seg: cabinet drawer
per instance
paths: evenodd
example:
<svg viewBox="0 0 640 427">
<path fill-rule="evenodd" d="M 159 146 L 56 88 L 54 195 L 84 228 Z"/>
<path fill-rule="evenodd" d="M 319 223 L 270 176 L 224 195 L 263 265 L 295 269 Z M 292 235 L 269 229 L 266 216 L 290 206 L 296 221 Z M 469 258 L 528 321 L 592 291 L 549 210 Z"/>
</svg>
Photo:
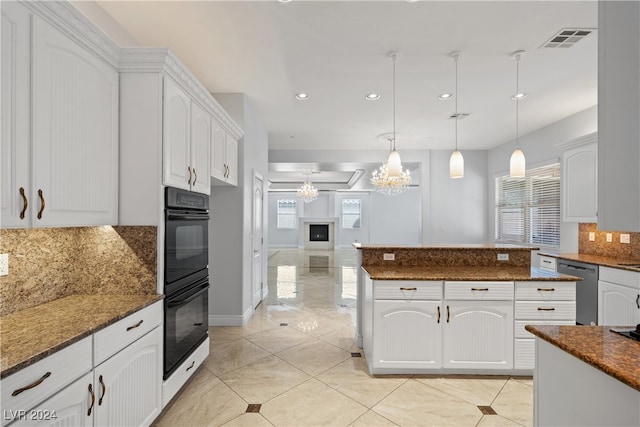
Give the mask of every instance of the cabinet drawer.
<svg viewBox="0 0 640 427">
<path fill-rule="evenodd" d="M 539 267 L 543 269 L 553 271 L 557 271 L 557 259 L 552 257 L 544 256 L 540 256 L 539 259 Z"/>
<path fill-rule="evenodd" d="M 514 369 L 534 369 L 535 365 L 535 339 L 531 338 L 532 339 L 516 339 L 514 346 Z"/>
<path fill-rule="evenodd" d="M 452 300 L 486 300 L 490 301 L 505 300 L 513 300 L 514 292 L 514 282 L 487 282 L 473 281 L 455 282 L 445 282 L 445 299 Z"/>
<path fill-rule="evenodd" d="M 534 338 L 535 336 L 526 330 L 525 327 L 527 325 L 575 325 L 575 321 L 571 320 L 515 320 L 515 328 L 514 330 L 515 338 Z"/>
<path fill-rule="evenodd" d="M 640 273 L 621 269 L 605 267 L 600 267 L 598 277 L 599 281 L 604 281 L 630 287 L 636 289 L 640 289 Z"/>
<path fill-rule="evenodd" d="M 69 346 L 3 379 L 0 384 L 3 413 L 10 415 L 9 411 L 30 410 L 38 404 L 51 396 L 84 374 L 91 371 L 92 337 L 87 337 Z M 9 417 L 2 417 L 2 425 L 9 424 Z"/>
<path fill-rule="evenodd" d="M 515 287 L 515 300 L 552 301 L 575 301 L 575 289 L 576 285 L 575 282 L 563 282 L 550 281 L 546 282 L 516 282 Z"/>
<path fill-rule="evenodd" d="M 129 316 L 98 332 L 94 336 L 94 365 L 98 365 L 148 332 L 162 323 L 163 309 L 163 302 L 159 301 Z"/>
<path fill-rule="evenodd" d="M 411 299 L 422 300 L 442 300 L 442 281 L 374 281 L 374 299 L 399 300 L 407 300 Z"/>
<path fill-rule="evenodd" d="M 563 320 L 570 320 L 575 321 L 576 313 L 576 306 L 574 301 L 555 301 L 551 302 L 537 301 L 516 301 L 515 306 L 515 317 L 518 319 L 545 320 L 554 320 L 558 319 Z"/>
<path fill-rule="evenodd" d="M 207 357 L 209 354 L 210 342 L 210 338 L 207 337 L 205 341 L 179 366 L 173 374 L 162 383 L 162 409 L 168 404 Z"/>
</svg>

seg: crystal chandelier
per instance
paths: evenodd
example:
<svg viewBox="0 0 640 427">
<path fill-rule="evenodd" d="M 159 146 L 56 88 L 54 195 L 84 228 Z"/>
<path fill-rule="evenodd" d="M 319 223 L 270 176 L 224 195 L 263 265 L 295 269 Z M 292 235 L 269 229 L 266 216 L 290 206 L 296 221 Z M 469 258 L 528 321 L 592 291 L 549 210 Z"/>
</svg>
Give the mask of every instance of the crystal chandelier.
<svg viewBox="0 0 640 427">
<path fill-rule="evenodd" d="M 314 187 L 313 187 L 309 181 L 308 174 L 307 175 L 307 180 L 303 184 L 297 191 L 297 195 L 306 203 L 312 202 L 317 199 L 318 195 L 318 190 Z"/>
<path fill-rule="evenodd" d="M 393 66 L 393 132 L 392 137 L 388 138 L 390 145 L 390 153 L 388 159 L 381 166 L 378 170 L 373 172 L 370 182 L 375 187 L 376 191 L 386 195 L 396 195 L 406 191 L 411 182 L 410 172 L 408 170 L 404 171 L 401 162 L 400 156 L 395 147 L 396 139 L 396 113 L 395 115 L 396 104 L 395 100 L 396 96 L 396 72 L 395 65 L 398 54 L 397 52 L 391 52 L 387 55 L 392 58 Z"/>
</svg>

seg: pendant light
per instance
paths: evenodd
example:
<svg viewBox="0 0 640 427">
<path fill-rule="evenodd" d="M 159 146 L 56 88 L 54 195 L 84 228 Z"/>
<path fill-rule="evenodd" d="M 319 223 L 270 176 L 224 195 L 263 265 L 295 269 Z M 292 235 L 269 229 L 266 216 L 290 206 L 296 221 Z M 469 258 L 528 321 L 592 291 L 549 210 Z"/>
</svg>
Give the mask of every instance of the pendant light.
<svg viewBox="0 0 640 427">
<path fill-rule="evenodd" d="M 387 195 L 393 195 L 402 193 L 407 189 L 411 181 L 410 172 L 403 169 L 400 156 L 396 149 L 396 116 L 395 112 L 396 108 L 396 60 L 398 56 L 398 52 L 391 52 L 387 55 L 392 59 L 393 65 L 393 130 L 391 138 L 389 139 L 390 145 L 390 154 L 379 170 L 374 171 L 370 182 L 373 184 L 377 191 Z"/>
<path fill-rule="evenodd" d="M 519 50 L 511 54 L 511 56 L 516 62 L 516 94 L 511 97 L 516 103 L 516 148 L 512 154 L 510 160 L 510 176 L 513 178 L 521 178 L 525 177 L 526 169 L 526 164 L 525 157 L 519 146 L 519 101 L 528 95 L 519 91 L 519 65 L 521 58 L 526 52 L 523 50 Z"/>
<path fill-rule="evenodd" d="M 458 73 L 458 63 L 460 52 L 455 51 L 450 56 L 454 59 L 455 65 L 455 90 L 454 94 L 455 98 L 455 113 L 454 117 L 455 123 L 455 148 L 450 157 L 450 177 L 455 179 L 464 177 L 464 159 L 462 154 L 458 149 Z"/>
</svg>

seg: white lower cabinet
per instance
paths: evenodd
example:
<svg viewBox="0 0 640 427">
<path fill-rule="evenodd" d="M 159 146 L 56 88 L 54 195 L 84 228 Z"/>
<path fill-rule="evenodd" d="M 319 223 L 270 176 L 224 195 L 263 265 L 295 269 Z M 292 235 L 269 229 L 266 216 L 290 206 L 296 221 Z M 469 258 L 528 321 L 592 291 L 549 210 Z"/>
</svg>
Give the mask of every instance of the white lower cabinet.
<svg viewBox="0 0 640 427">
<path fill-rule="evenodd" d="M 628 270 L 606 267 L 601 267 L 599 271 L 598 294 L 598 324 L 608 326 L 633 326 L 640 323 L 640 273 Z"/>
<path fill-rule="evenodd" d="M 446 301 L 446 320 L 444 324 L 443 363 L 443 368 L 478 369 L 485 369 L 496 370 L 513 369 L 513 300 L 509 301 Z"/>
<path fill-rule="evenodd" d="M 502 281 L 375 281 L 363 270 L 364 282 L 362 316 L 363 347 L 370 374 L 418 373 L 501 373 L 526 370 L 531 371 L 535 365 L 535 338 L 525 330 L 525 325 L 562 324 L 575 324 L 575 282 L 545 281 L 516 282 Z"/>
<path fill-rule="evenodd" d="M 442 330 L 440 326 L 441 311 L 440 306 L 442 301 L 388 300 L 376 300 L 373 315 L 374 346 L 372 363 L 375 368 L 382 367 L 405 369 L 422 369 L 437 368 L 441 366 L 441 340 Z"/>
<path fill-rule="evenodd" d="M 162 410 L 162 300 L 84 339 L 2 380 L 0 384 L 3 411 L 2 426 L 149 426 Z M 92 346 L 92 342 L 101 336 L 113 338 L 131 331 L 125 340 L 112 339 L 112 345 Z M 134 326 L 122 332 L 122 326 L 128 324 L 140 326 L 144 323 L 151 326 L 146 332 Z M 96 349 L 112 356 L 102 361 L 96 357 Z M 141 330 L 144 335 L 134 335 Z"/>
<path fill-rule="evenodd" d="M 532 370 L 535 366 L 535 337 L 525 329 L 525 325 L 575 325 L 576 315 L 576 282 L 554 282 L 515 282 L 515 293 L 514 370 Z"/>
<path fill-rule="evenodd" d="M 135 426 L 150 425 L 161 411 L 161 397 L 162 331 L 159 326 L 94 369 L 94 386 L 96 391 L 95 418 L 94 426 Z"/>
</svg>

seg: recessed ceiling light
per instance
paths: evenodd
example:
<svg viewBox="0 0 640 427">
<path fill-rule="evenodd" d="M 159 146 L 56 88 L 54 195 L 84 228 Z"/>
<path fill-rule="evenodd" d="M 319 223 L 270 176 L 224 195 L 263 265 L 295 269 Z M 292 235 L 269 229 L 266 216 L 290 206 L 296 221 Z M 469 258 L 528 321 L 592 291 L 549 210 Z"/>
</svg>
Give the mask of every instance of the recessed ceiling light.
<svg viewBox="0 0 640 427">
<path fill-rule="evenodd" d="M 452 98 L 453 94 L 451 93 L 444 93 L 439 95 L 438 94 L 438 99 L 441 100 L 447 100 L 451 98 Z"/>
<path fill-rule="evenodd" d="M 380 95 L 376 93 L 370 93 L 365 96 L 365 98 L 368 100 L 378 100 L 380 97 Z"/>
<path fill-rule="evenodd" d="M 299 100 L 305 100 L 309 99 L 310 95 L 306 93 L 297 93 L 295 96 L 296 99 Z"/>
<path fill-rule="evenodd" d="M 528 94 L 526 93 L 519 93 L 512 96 L 512 100 L 519 100 L 524 98 L 528 96 Z"/>
<path fill-rule="evenodd" d="M 278 2 L 284 3 L 288 3 L 292 1 L 293 0 L 278 0 Z"/>
<path fill-rule="evenodd" d="M 420 0 L 405 0 L 409 3 L 415 3 L 419 1 Z"/>
</svg>

